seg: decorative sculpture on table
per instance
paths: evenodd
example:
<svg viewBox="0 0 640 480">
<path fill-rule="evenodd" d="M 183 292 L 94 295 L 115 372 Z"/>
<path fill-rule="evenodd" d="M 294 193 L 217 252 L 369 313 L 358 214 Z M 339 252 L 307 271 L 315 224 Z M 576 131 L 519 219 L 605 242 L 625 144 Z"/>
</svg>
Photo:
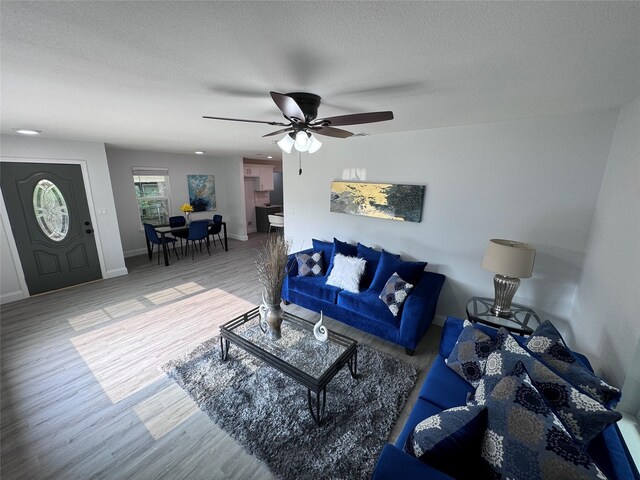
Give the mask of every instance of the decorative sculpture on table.
<svg viewBox="0 0 640 480">
<path fill-rule="evenodd" d="M 328 330 L 323 324 L 323 313 L 321 310 L 320 315 L 320 319 L 314 326 L 313 332 L 316 339 L 320 341 L 324 342 L 328 340 Z"/>
<path fill-rule="evenodd" d="M 288 271 L 288 254 L 290 243 L 280 235 L 270 235 L 263 245 L 262 249 L 258 251 L 258 257 L 256 261 L 259 281 L 263 287 L 262 299 L 263 303 L 259 306 L 260 316 L 260 328 L 272 340 L 277 340 L 281 338 L 281 326 L 283 318 L 283 311 L 281 305 L 281 295 L 283 283 Z"/>
</svg>

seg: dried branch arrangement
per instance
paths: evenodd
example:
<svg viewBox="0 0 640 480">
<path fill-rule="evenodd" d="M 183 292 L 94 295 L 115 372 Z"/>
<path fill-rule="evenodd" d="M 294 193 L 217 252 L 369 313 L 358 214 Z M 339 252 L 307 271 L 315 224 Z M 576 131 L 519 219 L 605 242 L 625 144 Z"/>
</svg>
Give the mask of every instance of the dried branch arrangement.
<svg viewBox="0 0 640 480">
<path fill-rule="evenodd" d="M 288 262 L 288 254 L 290 246 L 290 242 L 281 235 L 275 235 L 271 234 L 258 252 L 256 263 L 259 281 L 264 289 L 264 300 L 272 305 L 279 305 L 281 300 L 281 293 L 285 277 L 288 272 L 287 264 Z"/>
</svg>

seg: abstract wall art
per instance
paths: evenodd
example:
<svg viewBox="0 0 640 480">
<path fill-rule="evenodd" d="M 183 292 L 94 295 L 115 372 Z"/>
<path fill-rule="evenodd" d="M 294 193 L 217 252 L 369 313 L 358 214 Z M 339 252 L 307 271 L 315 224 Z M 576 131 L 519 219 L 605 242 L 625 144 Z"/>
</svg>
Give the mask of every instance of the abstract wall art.
<svg viewBox="0 0 640 480">
<path fill-rule="evenodd" d="M 330 211 L 334 212 L 411 222 L 420 222 L 422 213 L 425 189 L 425 185 L 406 185 L 382 183 L 369 183 L 334 181 L 331 185 Z"/>
<path fill-rule="evenodd" d="M 213 175 L 187 175 L 189 201 L 195 212 L 216 210 L 215 176 Z"/>
</svg>

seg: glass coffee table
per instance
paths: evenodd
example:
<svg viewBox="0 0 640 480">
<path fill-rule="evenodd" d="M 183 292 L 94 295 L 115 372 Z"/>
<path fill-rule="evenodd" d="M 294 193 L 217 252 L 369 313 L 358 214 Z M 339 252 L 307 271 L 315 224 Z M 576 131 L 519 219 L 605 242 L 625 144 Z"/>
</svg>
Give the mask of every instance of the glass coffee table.
<svg viewBox="0 0 640 480">
<path fill-rule="evenodd" d="M 257 307 L 220 326 L 221 361 L 225 361 L 228 357 L 229 345 L 233 343 L 250 354 L 285 374 L 307 388 L 308 407 L 315 424 L 320 425 L 324 418 L 326 402 L 326 387 L 342 367 L 347 365 L 353 378 L 357 378 L 357 341 L 341 334 L 330 332 L 327 342 L 318 341 L 313 334 L 313 323 L 284 311 L 284 318 L 281 329 L 283 337 L 278 340 L 271 340 L 261 331 L 259 323 L 260 315 Z M 312 398 L 312 393 L 315 394 L 315 403 Z"/>
</svg>

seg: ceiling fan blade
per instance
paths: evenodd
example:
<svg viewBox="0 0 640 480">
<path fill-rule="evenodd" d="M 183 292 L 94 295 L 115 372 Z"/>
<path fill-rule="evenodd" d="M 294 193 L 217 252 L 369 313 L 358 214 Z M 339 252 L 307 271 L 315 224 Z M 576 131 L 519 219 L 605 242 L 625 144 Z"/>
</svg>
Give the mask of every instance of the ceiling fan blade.
<svg viewBox="0 0 640 480">
<path fill-rule="evenodd" d="M 378 122 L 390 120 L 394 119 L 393 112 L 389 111 L 382 111 L 378 112 L 361 113 L 329 117 L 317 120 L 315 123 L 324 125 L 327 121 L 329 126 L 339 126 L 361 124 Z"/>
<path fill-rule="evenodd" d="M 353 133 L 345 130 L 326 126 L 320 126 L 316 127 L 311 127 L 311 130 L 318 134 L 332 137 L 341 138 L 346 138 L 350 137 L 354 135 Z"/>
<path fill-rule="evenodd" d="M 271 91 L 270 94 L 273 100 L 284 115 L 288 119 L 292 120 L 297 119 L 301 122 L 305 122 L 305 114 L 295 100 L 287 95 Z"/>
<path fill-rule="evenodd" d="M 290 125 L 280 122 L 261 121 L 255 120 L 241 119 L 221 117 L 203 116 L 202 118 L 206 119 L 210 119 L 241 122 L 267 124 L 277 126 L 288 126 Z"/>
<path fill-rule="evenodd" d="M 273 136 L 292 131 L 292 128 L 284 128 L 286 129 L 282 129 L 266 134 L 262 136 L 264 137 Z"/>
</svg>

